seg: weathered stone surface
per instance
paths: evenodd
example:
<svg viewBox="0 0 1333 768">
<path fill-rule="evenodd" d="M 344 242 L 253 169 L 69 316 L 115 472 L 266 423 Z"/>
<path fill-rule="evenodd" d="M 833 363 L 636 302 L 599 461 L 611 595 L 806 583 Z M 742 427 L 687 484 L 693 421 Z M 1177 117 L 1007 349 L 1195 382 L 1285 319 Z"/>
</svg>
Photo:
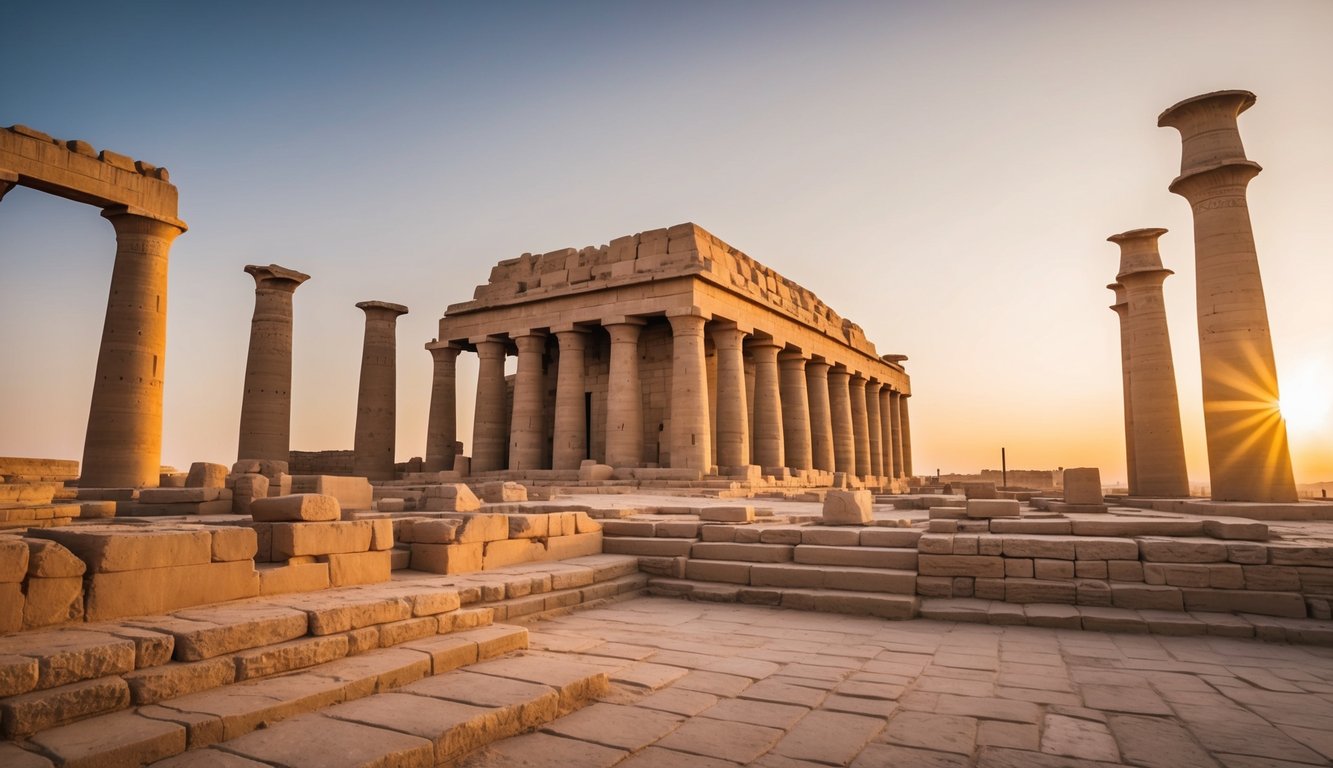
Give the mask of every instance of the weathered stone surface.
<svg viewBox="0 0 1333 768">
<path fill-rule="evenodd" d="M 124 673 L 135 668 L 135 646 L 133 642 L 104 633 L 70 628 L 27 633 L 0 639 L 0 654 L 30 655 L 37 657 L 39 672 L 37 688 L 49 688 L 83 680 Z"/>
<path fill-rule="evenodd" d="M 363 766 L 367 768 L 431 768 L 435 765 L 434 744 L 429 740 L 390 730 L 314 715 L 300 715 L 266 729 L 252 732 L 227 742 L 227 750 L 261 762 L 298 768 L 314 768 L 318 766 Z"/>
<path fill-rule="evenodd" d="M 966 515 L 970 518 L 1007 518 L 1020 516 L 1020 503 L 1014 500 L 998 499 L 991 497 L 973 497 L 969 496 L 966 507 Z"/>
<path fill-rule="evenodd" d="M 918 561 L 919 574 L 926 576 L 964 576 L 994 578 L 1004 578 L 1004 558 L 992 556 L 935 555 L 921 554 Z"/>
<path fill-rule="evenodd" d="M 387 581 L 391 578 L 391 559 L 389 551 L 369 551 L 365 552 L 339 553 L 321 556 L 321 560 L 326 560 L 328 564 L 330 585 L 334 587 L 379 583 Z"/>
<path fill-rule="evenodd" d="M 326 522 L 340 520 L 341 508 L 337 499 L 329 495 L 309 493 L 255 499 L 251 504 L 250 513 L 256 522 Z"/>
<path fill-rule="evenodd" d="M 130 705 L 129 687 L 121 677 L 103 677 L 39 690 L 7 698 L 0 702 L 0 727 L 6 738 L 17 738 L 97 714 L 124 709 Z"/>
<path fill-rule="evenodd" d="M 28 577 L 58 578 L 63 577 L 82 577 L 86 570 L 86 565 L 67 548 L 55 541 L 31 538 L 22 540 L 28 545 L 29 555 L 26 568 Z M 0 569 L 18 564 L 14 562 L 6 562 L 8 556 L 18 554 L 4 549 L 6 543 L 0 543 L 0 564 Z M 0 577 L 0 582 L 8 580 Z"/>
<path fill-rule="evenodd" d="M 298 592 L 308 592 L 321 590 L 329 588 L 329 565 L 325 562 L 313 562 L 311 563 L 291 563 L 285 566 L 261 568 L 257 571 L 260 579 L 260 595 L 273 595 Z"/>
<path fill-rule="evenodd" d="M 206 564 L 211 561 L 211 532 L 198 529 L 165 529 L 122 525 L 90 525 L 77 527 L 29 529 L 28 536 L 57 541 L 85 563 L 91 573 L 129 571 Z"/>
<path fill-rule="evenodd" d="M 246 561 L 165 567 L 110 573 L 96 573 L 86 579 L 86 616 L 89 621 L 98 621 L 120 617 L 159 614 L 186 607 L 256 596 L 259 592 L 259 579 L 252 561 Z"/>
<path fill-rule="evenodd" d="M 873 496 L 869 491 L 862 490 L 854 491 L 846 491 L 834 489 L 829 491 L 825 498 L 823 508 L 823 522 L 827 525 L 867 525 L 873 520 L 872 512 Z"/>
<path fill-rule="evenodd" d="M 165 488 L 149 488 L 141 489 L 139 493 L 139 500 L 141 504 L 195 504 L 215 501 L 221 498 L 225 489 L 219 486 L 197 487 Z"/>
<path fill-rule="evenodd" d="M 341 508 L 347 510 L 370 510 L 373 506 L 373 487 L 365 477 L 320 475 L 291 475 L 290 480 L 290 492 L 294 494 L 315 494 L 332 496 L 337 500 Z"/>
<path fill-rule="evenodd" d="M 30 577 L 26 585 L 27 590 L 23 606 L 23 628 L 28 629 L 43 627 L 82 619 L 84 605 L 83 580 L 78 576 L 52 578 Z"/>
<path fill-rule="evenodd" d="M 253 560 L 257 552 L 258 546 L 257 534 L 254 529 L 247 526 L 217 526 L 212 529 L 212 545 L 211 550 L 213 562 L 227 562 L 249 560 Z"/>
<path fill-rule="evenodd" d="M 1226 562 L 1228 558 L 1228 548 L 1225 543 L 1200 539 L 1174 539 L 1144 538 L 1138 541 L 1142 560 L 1146 562 L 1197 563 Z"/>
<path fill-rule="evenodd" d="M 276 605 L 253 604 L 225 605 L 182 611 L 171 617 L 152 617 L 132 622 L 137 626 L 170 633 L 175 639 L 174 657 L 181 661 L 193 661 L 211 658 L 243 649 L 273 644 L 300 637 L 307 632 L 307 613 Z"/>
<path fill-rule="evenodd" d="M 323 636 L 303 638 L 281 643 L 259 647 L 239 652 L 233 656 L 235 679 L 241 680 L 267 676 L 318 665 L 348 655 L 349 649 L 349 639 L 344 635 Z M 226 659 L 215 659 L 215 661 L 229 661 Z"/>
<path fill-rule="evenodd" d="M 481 570 L 485 545 L 480 542 L 467 544 L 447 544 L 415 543 L 411 544 L 411 570 L 445 574 L 468 573 Z"/>
<path fill-rule="evenodd" d="M 528 493 L 526 487 L 516 482 L 508 481 L 482 483 L 480 487 L 482 501 L 490 503 L 524 502 L 528 500 Z"/>
<path fill-rule="evenodd" d="M 461 512 L 472 512 L 481 509 L 481 502 L 468 486 L 460 483 L 435 486 L 430 486 L 425 489 L 425 509 L 433 511 Z"/>
<path fill-rule="evenodd" d="M 187 488 L 224 488 L 228 473 L 228 468 L 224 465 L 201 462 L 196 462 L 191 465 L 185 484 Z"/>
<path fill-rule="evenodd" d="M 753 506 L 727 506 L 725 507 L 700 507 L 699 512 L 699 517 L 701 521 L 736 523 L 753 522 L 755 518 Z"/>
<path fill-rule="evenodd" d="M 365 552 L 370 550 L 372 531 L 370 520 L 311 523 L 274 523 L 271 532 L 271 559 L 276 560 L 285 560 L 293 557 Z"/>
<path fill-rule="evenodd" d="M 455 535 L 456 542 L 465 544 L 505 540 L 509 535 L 509 523 L 506 515 L 500 514 L 474 513 L 453 515 L 453 519 L 461 520 L 461 525 Z"/>
<path fill-rule="evenodd" d="M 1063 473 L 1064 493 L 1064 501 L 1069 504 L 1102 504 L 1104 500 L 1100 480 L 1100 473 L 1098 468 L 1066 468 Z"/>
<path fill-rule="evenodd" d="M 124 678 L 130 689 L 132 702 L 136 705 L 146 705 L 231 683 L 236 679 L 236 665 L 231 658 L 214 658 L 195 662 L 175 663 L 139 670 L 126 674 Z"/>
</svg>

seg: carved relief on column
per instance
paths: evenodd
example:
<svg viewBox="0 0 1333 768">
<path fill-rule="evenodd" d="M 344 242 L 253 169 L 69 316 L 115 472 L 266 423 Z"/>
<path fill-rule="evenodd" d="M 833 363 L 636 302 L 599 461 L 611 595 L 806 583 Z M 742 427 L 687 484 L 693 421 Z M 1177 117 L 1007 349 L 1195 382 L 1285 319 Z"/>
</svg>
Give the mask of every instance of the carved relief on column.
<svg viewBox="0 0 1333 768">
<path fill-rule="evenodd" d="M 291 407 L 293 292 L 308 279 L 309 275 L 276 265 L 247 265 L 244 270 L 255 279 L 255 305 L 252 319 L 241 409 L 237 458 L 285 461 L 289 459 Z"/>
<path fill-rule="evenodd" d="M 721 472 L 750 464 L 749 418 L 746 397 L 746 385 L 742 344 L 746 334 L 733 323 L 720 323 L 715 325 L 712 334 L 717 357 L 717 463 Z"/>
<path fill-rule="evenodd" d="M 671 426 L 671 467 L 698 469 L 707 474 L 712 465 L 705 365 L 704 328 L 708 318 L 693 314 L 668 315 L 672 330 L 673 358 L 670 410 Z"/>
<path fill-rule="evenodd" d="M 880 477 L 884 475 L 882 447 L 880 425 L 879 394 L 882 384 L 876 380 L 871 379 L 866 385 L 866 400 L 870 469 L 870 474 L 876 477 Z"/>
<path fill-rule="evenodd" d="M 856 474 L 857 457 L 853 423 L 853 409 L 850 390 L 851 373 L 843 366 L 837 365 L 828 372 L 828 380 L 835 465 L 836 471 L 851 474 Z"/>
<path fill-rule="evenodd" d="M 529 333 L 513 337 L 518 350 L 518 365 L 515 380 L 514 394 L 509 436 L 510 445 L 508 467 L 513 471 L 543 469 L 545 429 L 544 408 L 545 391 L 544 380 L 544 357 L 547 338 L 546 333 Z"/>
<path fill-rule="evenodd" d="M 80 484 L 84 487 L 153 487 L 159 483 L 161 460 L 162 410 L 165 359 L 168 258 L 172 241 L 186 230 L 181 222 L 171 223 L 141 215 L 122 205 L 102 212 L 116 230 L 117 247 L 97 364 L 81 467 Z"/>
<path fill-rule="evenodd" d="M 830 365 L 821 359 L 812 359 L 806 365 L 806 382 L 809 400 L 811 443 L 811 462 L 814 469 L 829 472 L 835 471 L 836 465 L 835 461 L 834 436 L 830 398 Z"/>
<path fill-rule="evenodd" d="M 586 382 L 586 362 L 585 355 L 588 330 L 580 328 L 556 330 L 559 355 L 559 364 L 557 376 L 555 410 L 553 422 L 553 441 L 552 468 L 558 470 L 578 469 L 588 454 L 588 447 L 586 431 L 587 420 L 585 396 Z"/>
<path fill-rule="evenodd" d="M 759 340 L 748 345 L 755 363 L 755 427 L 753 443 L 753 463 L 766 469 L 784 466 L 785 454 L 777 358 L 782 346 L 769 340 Z"/>
<path fill-rule="evenodd" d="M 507 393 L 505 374 L 506 342 L 499 337 L 491 337 L 474 343 L 479 360 L 478 377 L 474 416 L 471 467 L 473 473 L 497 471 L 506 469 L 505 454 L 509 421 L 506 407 Z"/>
<path fill-rule="evenodd" d="M 606 448 L 606 463 L 614 467 L 636 467 L 641 465 L 644 441 L 642 387 L 639 371 L 639 335 L 645 320 L 638 318 L 617 318 L 603 323 L 610 336 L 609 378 L 607 399 Z"/>
<path fill-rule="evenodd" d="M 453 470 L 456 456 L 457 436 L 457 411 L 456 360 L 462 348 L 433 341 L 424 346 L 432 354 L 433 366 L 432 389 L 428 417 L 428 424 L 424 470 L 431 472 Z"/>
<path fill-rule="evenodd" d="M 794 470 L 809 470 L 813 468 L 811 439 L 812 434 L 807 383 L 806 358 L 801 352 L 785 351 L 778 355 L 779 378 L 786 466 Z"/>
</svg>

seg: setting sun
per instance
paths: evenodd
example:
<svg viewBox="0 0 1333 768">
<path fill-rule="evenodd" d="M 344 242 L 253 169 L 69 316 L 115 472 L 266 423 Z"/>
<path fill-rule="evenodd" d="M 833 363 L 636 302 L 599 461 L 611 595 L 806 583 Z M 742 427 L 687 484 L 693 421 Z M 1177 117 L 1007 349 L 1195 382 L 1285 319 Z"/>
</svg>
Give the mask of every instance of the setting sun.
<svg viewBox="0 0 1333 768">
<path fill-rule="evenodd" d="M 1329 416 L 1333 405 L 1330 401 L 1330 392 L 1321 384 L 1328 379 L 1320 361 L 1305 360 L 1303 364 L 1283 377 L 1280 407 L 1283 416 L 1292 432 L 1311 433 L 1325 429 L 1330 425 Z"/>
</svg>

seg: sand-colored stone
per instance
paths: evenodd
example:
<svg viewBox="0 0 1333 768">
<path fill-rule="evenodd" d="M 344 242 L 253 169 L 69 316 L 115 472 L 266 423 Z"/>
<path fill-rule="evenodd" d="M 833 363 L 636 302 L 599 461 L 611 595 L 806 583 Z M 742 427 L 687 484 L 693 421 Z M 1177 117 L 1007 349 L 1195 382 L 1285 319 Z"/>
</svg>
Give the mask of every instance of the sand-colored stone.
<svg viewBox="0 0 1333 768">
<path fill-rule="evenodd" d="M 429 407 L 426 452 L 423 469 L 428 472 L 452 470 L 456 456 L 457 431 L 456 362 L 462 348 L 432 341 L 424 346 L 432 354 L 433 368 L 431 399 Z"/>
<path fill-rule="evenodd" d="M 309 493 L 255 499 L 251 504 L 251 515 L 256 522 L 325 522 L 340 520 L 341 509 L 337 499 L 332 496 Z"/>
<path fill-rule="evenodd" d="M 365 326 L 354 445 L 354 474 L 374 480 L 392 480 L 394 475 L 394 449 L 396 430 L 396 323 L 398 316 L 409 312 L 406 306 L 380 301 L 365 301 L 355 305 L 365 312 Z"/>
<path fill-rule="evenodd" d="M 869 491 L 861 490 L 853 491 L 831 490 L 827 494 L 823 505 L 822 518 L 825 525 L 867 525 L 873 520 L 871 512 L 873 497 Z"/>
<path fill-rule="evenodd" d="M 244 270 L 255 279 L 255 307 L 253 312 L 242 402 L 237 456 L 243 459 L 266 459 L 287 461 L 289 454 L 291 398 L 293 303 L 293 293 L 310 275 L 273 264 L 267 266 L 247 265 Z"/>
<path fill-rule="evenodd" d="M 314 556 L 345 553 L 365 552 L 370 549 L 372 530 L 370 520 L 303 523 L 274 523 L 271 530 L 271 556 L 273 560 L 284 560 L 289 558 L 310 555 Z"/>
</svg>

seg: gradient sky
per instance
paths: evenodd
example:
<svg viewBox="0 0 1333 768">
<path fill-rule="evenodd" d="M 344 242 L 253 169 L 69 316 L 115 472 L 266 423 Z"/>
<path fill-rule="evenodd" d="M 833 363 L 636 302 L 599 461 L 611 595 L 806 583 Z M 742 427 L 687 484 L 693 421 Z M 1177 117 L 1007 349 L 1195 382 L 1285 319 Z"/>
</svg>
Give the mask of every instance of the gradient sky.
<svg viewBox="0 0 1333 768">
<path fill-rule="evenodd" d="M 1104 238 L 1129 228 L 1161 226 L 1168 308 L 1191 478 L 1206 483 L 1189 205 L 1166 190 L 1179 168 L 1179 134 L 1155 127 L 1158 113 L 1178 100 L 1208 91 L 1244 87 L 1259 97 L 1240 122 L 1249 156 L 1266 168 L 1249 190 L 1298 482 L 1333 480 L 1333 61 L 1333 2 L 1050 2 L 636 3 L 23 3 L 4 10 L 5 74 L 0 79 L 0 125 L 20 124 L 169 167 L 190 229 L 172 248 L 163 463 L 234 460 L 254 286 L 243 265 L 277 263 L 314 276 L 295 295 L 293 449 L 351 448 L 365 299 L 406 303 L 412 312 L 399 320 L 398 459 L 423 454 L 432 364 L 424 349 L 446 305 L 469 299 L 495 262 L 524 253 L 601 244 L 617 236 L 691 220 L 815 293 L 862 327 L 881 352 L 908 354 L 916 472 L 997 468 L 1002 445 L 1012 467 L 1100 466 L 1105 482 L 1125 478 L 1118 321 L 1109 307 L 1119 250 Z M 0 201 L 0 328 L 6 329 L 0 380 L 0 455 L 80 458 L 114 247 L 112 227 L 92 208 L 21 188 Z M 459 360 L 461 438 L 469 443 L 475 356 Z"/>
</svg>

